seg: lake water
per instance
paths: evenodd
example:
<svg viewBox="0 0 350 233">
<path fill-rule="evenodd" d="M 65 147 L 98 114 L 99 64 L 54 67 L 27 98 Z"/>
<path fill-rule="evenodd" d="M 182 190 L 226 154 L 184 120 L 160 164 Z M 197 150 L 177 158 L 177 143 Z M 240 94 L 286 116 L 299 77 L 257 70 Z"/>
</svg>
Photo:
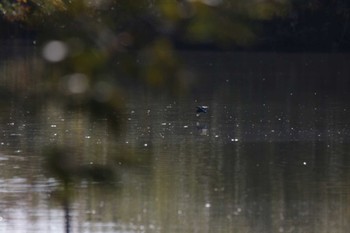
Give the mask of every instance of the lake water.
<svg viewBox="0 0 350 233">
<path fill-rule="evenodd" d="M 103 122 L 88 122 L 83 115 L 64 111 L 55 105 L 40 106 L 40 114 L 33 115 L 30 108 L 12 99 L 2 98 L 0 112 L 0 232 L 66 232 L 68 218 L 70 232 L 239 232 L 345 233 L 350 231 L 350 128 L 350 108 L 348 100 L 350 87 L 350 56 L 345 54 L 310 54 L 232 53 L 196 51 L 180 53 L 191 72 L 195 86 L 187 92 L 180 95 L 155 94 L 147 88 L 136 88 L 126 92 L 123 130 L 117 138 L 110 135 Z M 108 187 L 92 182 L 81 181 L 72 187 L 68 206 L 62 205 L 57 196 L 62 188 L 61 183 L 43 169 L 42 146 L 58 143 L 77 148 L 80 162 L 91 164 L 109 162 L 109 156 L 117 154 L 119 159 L 112 164 L 117 174 L 116 186 Z M 1 97 L 7 88 L 12 82 L 33 71 L 26 56 L 0 56 Z M 208 105 L 208 113 L 197 115 L 195 111 L 197 105 Z M 11 55 L 8 49 L 1 49 Z"/>
</svg>

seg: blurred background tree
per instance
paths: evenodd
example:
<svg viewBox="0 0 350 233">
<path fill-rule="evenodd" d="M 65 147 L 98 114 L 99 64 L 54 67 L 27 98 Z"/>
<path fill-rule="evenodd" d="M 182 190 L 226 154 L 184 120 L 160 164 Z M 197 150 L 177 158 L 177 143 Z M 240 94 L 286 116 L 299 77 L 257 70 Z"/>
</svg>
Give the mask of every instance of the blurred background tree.
<svg viewBox="0 0 350 233">
<path fill-rule="evenodd" d="M 6 37 L 26 31 L 32 37 L 39 35 L 53 33 L 62 37 L 75 34 L 81 36 L 85 34 L 84 41 L 94 43 L 105 43 L 111 35 L 115 36 L 124 31 L 128 33 L 121 36 L 125 42 L 118 45 L 123 47 L 127 44 L 128 48 L 143 48 L 161 36 L 169 39 L 176 48 L 228 48 L 256 50 L 311 51 L 332 51 L 349 50 L 349 2 L 344 0 L 314 0 L 310 1 L 286 0 L 177 0 L 158 1 L 154 0 L 142 0 L 135 3 L 129 3 L 111 0 L 77 0 L 73 1 L 55 0 L 20 0 L 14 1 L 2 0 L 0 4 L 0 18 L 1 30 L 0 37 Z M 115 40 L 112 46 L 115 50 Z"/>
</svg>

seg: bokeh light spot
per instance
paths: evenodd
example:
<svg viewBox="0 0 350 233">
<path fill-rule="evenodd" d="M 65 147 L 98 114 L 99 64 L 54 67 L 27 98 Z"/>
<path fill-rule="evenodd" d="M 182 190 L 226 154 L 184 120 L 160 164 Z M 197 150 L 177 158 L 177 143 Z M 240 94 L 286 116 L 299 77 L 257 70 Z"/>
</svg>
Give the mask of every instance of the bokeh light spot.
<svg viewBox="0 0 350 233">
<path fill-rule="evenodd" d="M 50 62 L 59 62 L 63 60 L 67 56 L 68 50 L 66 44 L 60 41 L 50 41 L 45 45 L 43 49 L 42 54 L 44 58 L 45 59 Z"/>
<path fill-rule="evenodd" d="M 69 75 L 67 83 L 68 85 L 68 89 L 71 93 L 76 94 L 84 93 L 88 89 L 89 85 L 88 79 L 86 75 L 79 73 Z"/>
</svg>

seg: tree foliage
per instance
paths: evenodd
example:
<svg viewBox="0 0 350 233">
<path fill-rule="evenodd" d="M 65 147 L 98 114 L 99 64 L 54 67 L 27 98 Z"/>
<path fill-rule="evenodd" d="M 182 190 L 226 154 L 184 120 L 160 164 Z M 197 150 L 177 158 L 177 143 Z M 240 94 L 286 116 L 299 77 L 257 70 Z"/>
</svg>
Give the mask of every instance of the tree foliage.
<svg viewBox="0 0 350 233">
<path fill-rule="evenodd" d="M 36 98 L 36 104 L 42 105 L 46 101 L 51 101 L 72 111 L 79 110 L 92 120 L 105 119 L 112 132 L 117 132 L 120 125 L 120 112 L 123 107 L 123 87 L 138 84 L 151 86 L 158 92 L 165 90 L 175 95 L 189 87 L 191 75 L 184 68 L 174 49 L 178 43 L 193 44 L 209 43 L 224 47 L 235 44 L 246 45 L 253 43 L 256 35 L 256 21 L 264 21 L 287 14 L 289 4 L 287 0 L 177 0 L 151 0 L 129 1 L 105 0 L 19 0 L 15 1 L 3 0 L 0 5 L 1 18 L 15 26 L 20 23 L 25 25 L 32 30 L 36 44 L 40 46 L 43 71 L 38 78 L 40 84 L 19 93 L 27 99 Z M 47 150 L 50 168 L 65 183 L 69 182 L 71 170 L 75 171 L 77 167 L 70 168 L 71 163 L 64 161 L 65 151 L 55 150 Z M 72 178 L 77 175 L 72 173 Z"/>
<path fill-rule="evenodd" d="M 17 24 L 24 24 L 32 30 L 34 41 L 41 49 L 41 59 L 44 71 L 38 76 L 40 88 L 34 87 L 19 91 L 26 99 L 29 95 L 40 101 L 54 101 L 67 109 L 83 111 L 92 119 L 106 119 L 110 129 L 118 131 L 120 123 L 119 113 L 123 107 L 123 87 L 130 85 L 146 85 L 154 88 L 156 94 L 165 90 L 170 93 L 177 94 L 187 90 L 191 84 L 192 75 L 183 67 L 175 49 L 178 43 L 193 44 L 209 43 L 224 47 L 234 44 L 249 45 L 254 41 L 256 33 L 256 20 L 267 20 L 287 14 L 289 4 L 287 0 L 161 0 L 120 1 L 114 0 L 3 0 L 0 5 L 1 19 Z"/>
</svg>

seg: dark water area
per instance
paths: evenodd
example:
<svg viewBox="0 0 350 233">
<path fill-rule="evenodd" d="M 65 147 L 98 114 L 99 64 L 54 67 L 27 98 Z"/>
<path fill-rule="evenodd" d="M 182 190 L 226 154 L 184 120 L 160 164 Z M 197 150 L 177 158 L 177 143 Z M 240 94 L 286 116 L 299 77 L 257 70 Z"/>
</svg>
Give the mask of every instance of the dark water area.
<svg viewBox="0 0 350 233">
<path fill-rule="evenodd" d="M 178 55 L 183 58 L 190 82 L 194 84 L 186 93 L 174 96 L 155 92 L 146 88 L 137 88 L 126 91 L 126 108 L 123 114 L 125 125 L 117 138 L 111 137 L 107 128 L 97 122 L 88 122 L 82 114 L 66 112 L 55 105 L 41 106 L 41 113 L 34 116 L 25 108 L 19 106 L 13 99 L 3 100 L 0 111 L 0 232 L 65 232 L 65 210 L 55 196 L 61 184 L 43 169 L 41 151 L 43 146 L 57 143 L 78 147 L 81 154 L 80 162 L 93 163 L 107 161 L 109 154 L 121 154 L 144 159 L 133 166 L 127 166 L 121 162 L 115 162 L 114 166 L 119 175 L 117 188 L 107 188 L 94 183 L 82 182 L 74 186 L 72 202 L 69 208 L 71 232 L 294 232 L 335 232 L 344 233 L 350 231 L 350 170 L 349 89 L 350 56 L 346 54 L 307 54 L 196 52 L 181 51 Z M 22 74 L 29 76 L 33 69 L 27 57 L 21 60 L 22 66 L 13 66 L 13 57 L 0 57 L 0 80 L 1 90 L 13 80 L 19 80 Z M 197 105 L 208 105 L 208 113 L 196 115 Z"/>
</svg>

